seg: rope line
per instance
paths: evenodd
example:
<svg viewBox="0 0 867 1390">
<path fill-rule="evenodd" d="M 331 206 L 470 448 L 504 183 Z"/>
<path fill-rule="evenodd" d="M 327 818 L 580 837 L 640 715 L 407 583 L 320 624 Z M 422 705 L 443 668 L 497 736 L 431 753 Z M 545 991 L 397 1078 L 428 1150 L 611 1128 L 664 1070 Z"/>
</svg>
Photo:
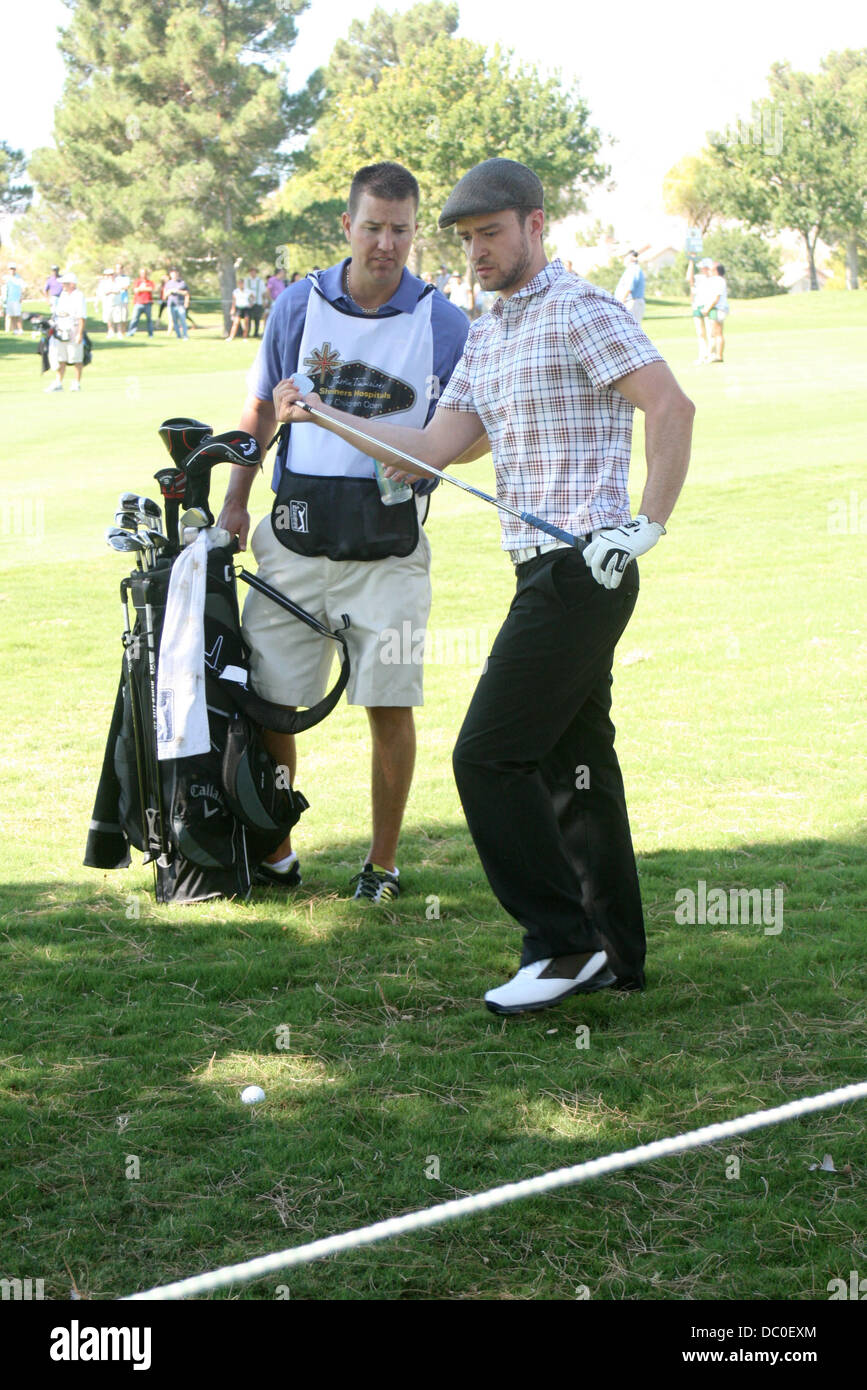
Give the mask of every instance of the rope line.
<svg viewBox="0 0 867 1390">
<path fill-rule="evenodd" d="M 564 1168 L 416 1211 L 361 1228 L 215 1270 L 127 1296 L 123 1301 L 152 1300 L 173 1300 L 254 1279 L 345 1251 L 441 1224 L 462 1217 L 683 1152 L 867 1097 L 867 1080 L 764 1110 Z"/>
</svg>

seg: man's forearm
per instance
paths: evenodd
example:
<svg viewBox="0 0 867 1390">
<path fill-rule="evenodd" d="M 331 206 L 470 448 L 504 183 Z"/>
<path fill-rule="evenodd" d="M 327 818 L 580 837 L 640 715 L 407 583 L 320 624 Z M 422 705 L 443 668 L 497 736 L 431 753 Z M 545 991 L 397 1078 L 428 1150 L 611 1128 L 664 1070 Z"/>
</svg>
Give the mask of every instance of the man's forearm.
<svg viewBox="0 0 867 1390">
<path fill-rule="evenodd" d="M 645 448 L 647 464 L 647 479 L 639 511 L 650 520 L 664 525 L 672 512 L 683 485 L 688 468 L 695 408 L 686 397 L 665 407 L 645 414 Z"/>
</svg>

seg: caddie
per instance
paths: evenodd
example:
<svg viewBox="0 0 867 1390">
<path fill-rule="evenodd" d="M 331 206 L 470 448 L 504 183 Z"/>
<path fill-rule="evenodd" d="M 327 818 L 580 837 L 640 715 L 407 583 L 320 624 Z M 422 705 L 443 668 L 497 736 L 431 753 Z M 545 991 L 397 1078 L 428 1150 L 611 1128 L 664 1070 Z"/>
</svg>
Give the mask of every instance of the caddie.
<svg viewBox="0 0 867 1390">
<path fill-rule="evenodd" d="M 491 444 L 500 500 L 577 535 L 578 546 L 548 540 L 526 523 L 502 514 L 502 543 L 516 569 L 516 592 L 471 702 L 454 751 L 454 771 L 467 822 L 489 882 L 501 905 L 525 930 L 520 967 L 508 982 L 485 993 L 487 1007 L 500 1015 L 545 1008 L 571 995 L 612 986 L 638 990 L 645 985 L 645 935 L 638 879 L 610 712 L 613 653 L 638 600 L 638 558 L 659 542 L 679 494 L 688 465 L 694 409 L 658 352 L 623 304 L 564 268 L 559 260 L 548 262 L 543 244 L 544 200 L 541 181 L 526 165 L 497 157 L 474 167 L 457 183 L 440 216 L 440 227 L 454 226 L 483 290 L 501 293 L 489 313 L 472 324 L 465 352 L 424 431 L 368 423 L 370 453 L 392 464 L 395 477 L 413 470 L 387 453 L 390 444 L 439 469 L 465 456 L 486 435 Z M 634 407 L 644 411 L 647 475 L 638 514 L 632 519 L 627 488 Z M 276 390 L 277 419 L 304 420 L 297 387 L 285 380 Z M 341 415 L 312 393 L 301 398 L 332 418 L 323 429 L 339 432 Z"/>
<path fill-rule="evenodd" d="M 385 905 L 399 896 L 398 840 L 413 773 L 416 747 L 413 707 L 422 703 L 422 664 L 389 662 L 389 634 L 426 629 L 431 600 L 430 546 L 422 528 L 433 483 L 417 484 L 415 496 L 397 505 L 383 505 L 371 458 L 343 440 L 292 428 L 281 441 L 273 473 L 274 507 L 255 529 L 251 544 L 260 575 L 335 630 L 349 614 L 348 643 L 352 672 L 347 689 L 348 703 L 366 707 L 372 738 L 372 840 L 354 882 L 354 899 Z M 469 326 L 466 316 L 439 291 L 405 269 L 416 229 L 419 189 L 415 176 L 398 164 L 387 162 L 360 168 L 353 178 L 342 226 L 352 254 L 333 266 L 290 284 L 274 303 L 251 377 L 240 426 L 254 434 L 264 452 L 276 429 L 274 388 L 296 370 L 312 375 L 324 400 L 337 403 L 354 416 L 388 418 L 420 430 L 430 418 L 462 352 Z M 258 692 L 289 708 L 315 704 L 325 692 L 334 646 L 252 591 L 244 607 L 244 634 L 252 650 L 251 675 Z M 250 522 L 247 506 L 252 480 L 249 469 L 235 468 L 219 522 L 245 546 Z M 259 870 L 261 880 L 293 887 L 301 881 L 297 856 L 288 838 Z M 294 780 L 296 760 L 294 737 L 266 730 L 266 746 Z"/>
</svg>

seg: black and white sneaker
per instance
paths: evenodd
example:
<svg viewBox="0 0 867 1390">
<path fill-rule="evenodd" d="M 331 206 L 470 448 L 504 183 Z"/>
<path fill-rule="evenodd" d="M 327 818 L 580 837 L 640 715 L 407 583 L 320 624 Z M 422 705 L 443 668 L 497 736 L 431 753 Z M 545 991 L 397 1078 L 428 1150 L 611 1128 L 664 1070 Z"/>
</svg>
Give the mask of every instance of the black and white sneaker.
<svg viewBox="0 0 867 1390">
<path fill-rule="evenodd" d="M 394 871 L 387 871 L 368 862 L 363 867 L 362 871 L 351 880 L 356 886 L 352 901 L 367 901 L 377 905 L 388 905 L 400 896 L 399 873 L 396 867 Z"/>
<path fill-rule="evenodd" d="M 300 865 L 297 855 L 293 852 L 288 866 L 280 871 L 274 866 L 264 861 L 259 864 L 253 873 L 253 882 L 260 885 L 279 886 L 286 889 L 292 889 L 302 886 L 302 880 L 300 870 Z"/>
<path fill-rule="evenodd" d="M 521 968 L 511 980 L 501 987 L 489 991 L 483 996 L 488 1009 L 499 1014 L 514 1014 L 526 1011 L 535 1011 L 551 1006 L 576 993 L 592 992 L 609 987 L 614 981 L 614 976 L 607 966 L 607 957 L 604 951 L 542 959 Z"/>
</svg>

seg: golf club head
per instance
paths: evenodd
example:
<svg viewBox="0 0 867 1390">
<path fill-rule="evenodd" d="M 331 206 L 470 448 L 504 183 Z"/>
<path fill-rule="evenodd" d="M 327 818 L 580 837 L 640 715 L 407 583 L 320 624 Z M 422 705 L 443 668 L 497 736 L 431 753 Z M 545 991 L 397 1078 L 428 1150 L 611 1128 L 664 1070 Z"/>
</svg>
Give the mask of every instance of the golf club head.
<svg viewBox="0 0 867 1390">
<path fill-rule="evenodd" d="M 106 527 L 106 541 L 114 551 L 129 553 L 137 553 L 140 560 L 143 552 L 149 548 L 147 542 L 136 532 L 132 532 L 115 526 Z"/>
<path fill-rule="evenodd" d="M 212 434 L 212 427 L 190 417 L 172 417 L 163 422 L 158 432 L 175 465 L 180 466 L 193 450 Z"/>
<path fill-rule="evenodd" d="M 204 529 L 214 524 L 214 518 L 206 503 L 204 506 L 195 506 L 187 509 L 181 516 L 179 522 L 180 534 L 186 528 Z"/>
<path fill-rule="evenodd" d="M 183 500 L 186 483 L 186 476 L 181 468 L 166 468 L 158 470 L 154 477 L 160 486 L 161 494 L 165 500 L 179 501 Z"/>
<path fill-rule="evenodd" d="M 137 532 L 139 521 L 139 516 L 133 511 L 120 510 L 115 513 L 114 525 L 126 531 Z"/>
<path fill-rule="evenodd" d="M 170 544 L 169 538 L 160 530 L 148 528 L 139 533 L 146 539 L 149 546 L 158 551 L 167 548 Z"/>
<path fill-rule="evenodd" d="M 258 442 L 252 434 L 239 429 L 234 429 L 219 435 L 212 435 L 193 450 L 181 466 L 189 479 L 194 477 L 220 463 L 226 462 L 244 467 L 258 467 L 261 463 L 261 452 Z"/>
<path fill-rule="evenodd" d="M 130 512 L 137 512 L 150 519 L 161 521 L 162 514 L 159 504 L 149 498 L 130 492 L 124 492 L 119 499 L 119 506 L 122 510 Z"/>
</svg>

